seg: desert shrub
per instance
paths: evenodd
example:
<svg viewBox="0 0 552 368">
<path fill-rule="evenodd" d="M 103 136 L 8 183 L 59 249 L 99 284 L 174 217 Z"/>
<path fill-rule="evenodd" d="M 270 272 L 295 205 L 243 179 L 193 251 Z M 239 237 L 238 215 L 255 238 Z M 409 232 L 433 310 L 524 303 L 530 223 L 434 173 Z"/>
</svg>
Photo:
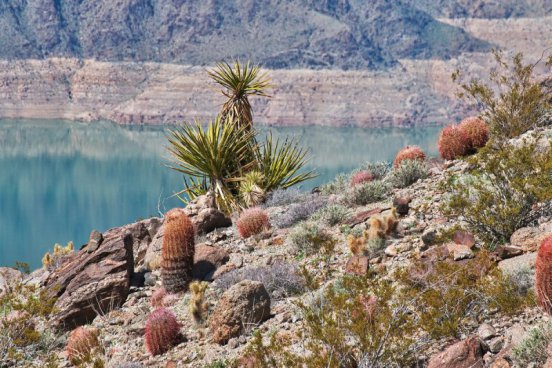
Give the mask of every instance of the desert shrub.
<svg viewBox="0 0 552 368">
<path fill-rule="evenodd" d="M 420 160 L 402 160 L 399 165 L 392 171 L 388 179 L 391 184 L 395 187 L 402 188 L 409 186 L 414 183 L 420 179 L 424 179 L 428 177 L 429 173 L 429 169 L 426 163 Z"/>
<path fill-rule="evenodd" d="M 270 228 L 270 224 L 268 216 L 266 212 L 262 209 L 258 207 L 248 209 L 244 210 L 237 220 L 236 225 L 239 233 L 242 238 L 247 238 L 254 235 L 261 233 L 261 232 Z"/>
<path fill-rule="evenodd" d="M 303 202 L 294 204 L 288 207 L 287 211 L 275 217 L 273 220 L 274 225 L 279 228 L 286 228 L 290 227 L 299 222 L 307 219 L 318 210 L 324 207 L 327 203 L 327 199 L 323 198 L 315 197 L 311 197 L 311 199 Z"/>
<path fill-rule="evenodd" d="M 518 294 L 522 295 L 531 293 L 531 291 L 534 287 L 535 276 L 534 271 L 526 266 L 515 270 L 511 273 L 509 275 L 512 285 L 515 289 Z"/>
<path fill-rule="evenodd" d="M 346 219 L 350 212 L 347 208 L 338 204 L 330 205 L 323 207 L 317 211 L 311 216 L 311 220 L 315 221 L 319 221 L 329 226 L 334 226 L 338 224 L 345 219 Z"/>
<path fill-rule="evenodd" d="M 351 176 L 351 186 L 355 186 L 361 184 L 370 182 L 374 180 L 374 175 L 370 172 L 366 170 L 359 170 L 361 171 L 354 172 Z"/>
<path fill-rule="evenodd" d="M 335 241 L 331 235 L 326 231 L 318 226 L 316 223 L 310 222 L 303 222 L 293 228 L 289 235 L 290 242 L 295 246 L 299 253 L 309 255 L 331 246 Z"/>
<path fill-rule="evenodd" d="M 478 148 L 484 147 L 487 142 L 489 138 L 489 129 L 486 123 L 481 119 L 477 117 L 469 117 L 463 120 L 462 120 L 458 127 L 462 131 L 466 137 L 468 145 L 474 150 Z"/>
<path fill-rule="evenodd" d="M 500 51 L 495 51 L 494 54 L 497 66 L 490 74 L 490 84 L 477 79 L 472 79 L 466 83 L 460 83 L 461 92 L 459 96 L 476 102 L 482 109 L 482 117 L 488 125 L 492 139 L 502 140 L 516 137 L 536 127 L 544 125 L 547 111 L 550 107 L 549 97 L 545 88 L 534 76 L 534 70 L 540 62 L 524 64 L 523 55 L 519 53 L 513 56 L 510 64 L 506 61 Z M 461 74 L 457 71 L 453 76 L 453 80 L 461 81 Z M 552 55 L 548 60 L 547 65 L 552 65 Z"/>
<path fill-rule="evenodd" d="M 356 186 L 345 193 L 345 201 L 352 205 L 365 205 L 379 201 L 385 198 L 388 192 L 389 188 L 387 184 L 382 181 L 378 180 Z"/>
<path fill-rule="evenodd" d="M 397 154 L 393 163 L 393 167 L 398 168 L 403 161 L 408 160 L 412 161 L 410 160 L 424 161 L 426 157 L 425 153 L 423 151 L 420 147 L 416 146 L 407 146 L 400 150 Z"/>
<path fill-rule="evenodd" d="M 452 160 L 467 155 L 470 151 L 470 147 L 468 139 L 465 132 L 459 129 L 457 125 L 450 125 L 443 128 L 439 136 L 438 141 L 438 149 L 441 157 L 447 160 Z"/>
<path fill-rule="evenodd" d="M 350 180 L 348 175 L 342 173 L 336 176 L 333 181 L 323 185 L 320 188 L 321 192 L 326 195 L 337 194 L 342 194 L 349 186 Z"/>
<path fill-rule="evenodd" d="M 381 180 L 385 178 L 389 172 L 390 172 L 391 168 L 390 164 L 387 162 L 367 162 L 361 166 L 361 170 L 365 170 L 370 172 L 374 176 L 374 180 Z"/>
<path fill-rule="evenodd" d="M 301 294 L 305 289 L 305 280 L 297 266 L 291 263 L 277 262 L 269 266 L 255 267 L 249 267 L 241 269 L 233 270 L 222 275 L 215 281 L 215 288 L 222 292 L 225 291 L 235 284 L 245 280 L 249 280 L 262 282 L 272 297 L 278 299 L 287 297 L 292 295 Z"/>
<path fill-rule="evenodd" d="M 526 336 L 519 345 L 515 346 L 512 351 L 512 358 L 517 365 L 521 367 L 529 367 L 531 363 L 535 363 L 539 366 L 543 365 L 546 361 L 548 357 L 547 350 L 548 345 L 552 342 L 552 324 L 546 323 L 539 326 L 534 327 L 530 330 L 528 332 Z"/>
<path fill-rule="evenodd" d="M 265 204 L 266 207 L 272 207 L 289 205 L 290 204 L 304 201 L 308 196 L 306 193 L 302 192 L 298 189 L 294 188 L 289 188 L 287 189 L 278 189 L 270 193 L 270 194 Z"/>
<path fill-rule="evenodd" d="M 486 246 L 493 249 L 496 244 L 507 242 L 514 231 L 535 222 L 534 205 L 552 199 L 552 148 L 537 149 L 538 136 L 530 139 L 523 139 L 515 144 L 504 144 L 496 145 L 492 148 L 486 147 L 476 156 L 468 161 L 472 164 L 470 170 L 464 174 L 450 174 L 442 186 L 448 197 L 442 209 L 445 214 L 451 216 L 462 216 L 471 230 L 486 242 Z"/>
</svg>

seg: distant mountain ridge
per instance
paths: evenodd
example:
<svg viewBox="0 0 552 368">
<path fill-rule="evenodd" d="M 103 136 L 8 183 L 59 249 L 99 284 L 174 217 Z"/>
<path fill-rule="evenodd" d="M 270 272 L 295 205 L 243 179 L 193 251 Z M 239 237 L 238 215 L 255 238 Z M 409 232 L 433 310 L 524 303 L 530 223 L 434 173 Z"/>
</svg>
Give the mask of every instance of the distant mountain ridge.
<svg viewBox="0 0 552 368">
<path fill-rule="evenodd" d="M 487 51 L 491 45 L 470 35 L 460 28 L 436 20 L 435 6 L 428 0 L 421 6 L 414 0 L 397 1 L 393 0 L 207 0 L 203 1 L 173 0 L 3 0 L 0 4 L 0 58 L 9 59 L 45 58 L 55 56 L 90 58 L 106 61 L 151 61 L 199 65 L 211 64 L 223 58 L 235 57 L 254 60 L 269 68 L 299 68 L 380 69 L 395 65 L 399 58 L 425 59 L 430 58 L 447 59 L 468 51 Z"/>
</svg>

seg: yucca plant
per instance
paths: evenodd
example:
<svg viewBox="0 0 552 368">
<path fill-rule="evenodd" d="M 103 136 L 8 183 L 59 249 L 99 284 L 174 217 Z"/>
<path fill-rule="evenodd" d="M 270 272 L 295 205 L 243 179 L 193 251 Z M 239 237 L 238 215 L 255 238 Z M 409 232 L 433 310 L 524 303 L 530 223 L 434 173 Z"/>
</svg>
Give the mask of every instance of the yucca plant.
<svg viewBox="0 0 552 368">
<path fill-rule="evenodd" d="M 241 65 L 239 61 L 235 61 L 232 66 L 226 62 L 217 63 L 216 67 L 212 70 L 208 72 L 209 76 L 218 84 L 223 87 L 222 94 L 228 98 L 222 107 L 221 118 L 224 122 L 232 122 L 247 129 L 251 129 L 253 125 L 252 114 L 252 109 L 248 97 L 253 95 L 269 97 L 265 92 L 270 86 L 270 82 L 265 73 L 261 72 L 260 66 L 248 63 Z"/>
<path fill-rule="evenodd" d="M 230 211 L 237 207 L 236 197 L 237 193 L 237 178 L 241 177 L 243 172 L 255 166 L 255 161 L 244 162 L 251 152 L 251 145 L 254 139 L 254 132 L 244 127 L 240 127 L 235 124 L 225 124 L 219 116 L 205 128 L 199 123 L 183 125 L 169 131 L 168 138 L 170 145 L 169 149 L 174 161 L 173 169 L 191 177 L 190 181 L 192 185 L 183 190 L 192 198 L 205 190 L 211 190 L 214 194 L 219 208 L 225 211 Z"/>
</svg>

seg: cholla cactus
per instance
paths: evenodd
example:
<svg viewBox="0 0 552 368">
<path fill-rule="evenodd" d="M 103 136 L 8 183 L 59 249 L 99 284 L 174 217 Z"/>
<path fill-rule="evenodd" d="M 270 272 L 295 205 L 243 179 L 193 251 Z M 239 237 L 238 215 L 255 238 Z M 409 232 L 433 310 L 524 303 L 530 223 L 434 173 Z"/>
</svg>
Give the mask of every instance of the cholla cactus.
<svg viewBox="0 0 552 368">
<path fill-rule="evenodd" d="M 205 300 L 205 292 L 208 286 L 207 282 L 194 281 L 190 285 L 191 294 L 192 293 L 189 306 L 190 312 L 196 324 L 200 324 L 205 321 L 208 310 L 209 304 Z"/>
<path fill-rule="evenodd" d="M 535 288 L 538 305 L 547 313 L 552 315 L 552 235 L 543 240 L 538 252 L 536 262 L 536 275 Z"/>
<path fill-rule="evenodd" d="M 266 192 L 263 188 L 264 177 L 262 173 L 254 170 L 246 174 L 243 181 L 240 184 L 240 195 L 245 205 L 249 207 L 258 205 L 264 200 L 266 196 Z"/>
<path fill-rule="evenodd" d="M 160 308 L 151 313 L 146 321 L 145 336 L 145 344 L 149 353 L 153 355 L 158 355 L 166 352 L 176 343 L 180 330 L 180 326 L 172 312 L 165 308 Z"/>
<path fill-rule="evenodd" d="M 167 212 L 165 219 L 161 263 L 161 273 L 163 285 L 167 292 L 174 293 L 185 291 L 192 279 L 193 261 L 195 250 L 195 230 L 193 224 L 185 213 L 178 209 L 174 209 Z"/>
<path fill-rule="evenodd" d="M 42 259 L 42 263 L 45 269 L 51 271 L 59 267 L 63 262 L 64 257 L 68 255 L 74 251 L 74 246 L 72 241 L 69 241 L 67 245 L 64 247 L 57 243 L 54 245 L 52 255 L 48 252 L 44 255 Z"/>
<path fill-rule="evenodd" d="M 420 147 L 416 146 L 407 146 L 400 150 L 397 154 L 394 161 L 393 165 L 395 168 L 399 167 L 400 163 L 405 160 L 415 160 L 424 161 L 426 157 L 425 153 L 423 151 Z"/>
<path fill-rule="evenodd" d="M 67 352 L 69 361 L 73 364 L 77 366 L 91 361 L 95 353 L 99 353 L 101 350 L 99 340 L 99 330 L 95 328 L 77 327 L 70 334 L 67 345 Z"/>
<path fill-rule="evenodd" d="M 269 219 L 267 213 L 263 209 L 256 207 L 244 210 L 238 220 L 236 224 L 239 233 L 243 238 L 247 238 L 253 235 L 259 234 L 259 233 L 270 228 L 270 224 Z"/>
</svg>

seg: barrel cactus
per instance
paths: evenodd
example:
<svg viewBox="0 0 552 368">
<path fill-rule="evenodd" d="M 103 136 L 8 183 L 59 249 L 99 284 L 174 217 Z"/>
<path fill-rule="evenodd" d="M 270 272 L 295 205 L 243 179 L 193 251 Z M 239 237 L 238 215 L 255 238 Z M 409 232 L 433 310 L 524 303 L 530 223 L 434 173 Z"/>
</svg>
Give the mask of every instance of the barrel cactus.
<svg viewBox="0 0 552 368">
<path fill-rule="evenodd" d="M 543 240 L 538 252 L 536 262 L 536 281 L 535 288 L 538 305 L 547 313 L 552 315 L 552 235 Z"/>
<path fill-rule="evenodd" d="M 173 209 L 166 214 L 165 219 L 161 261 L 161 273 L 163 285 L 167 292 L 174 293 L 185 291 L 192 279 L 193 263 L 195 248 L 195 231 L 194 226 L 186 214 L 178 209 Z"/>
<path fill-rule="evenodd" d="M 393 165 L 395 168 L 399 167 L 400 163 L 405 160 L 415 160 L 424 161 L 426 157 L 425 153 L 423 151 L 420 147 L 416 146 L 406 146 L 398 152 L 395 158 Z"/>
<path fill-rule="evenodd" d="M 270 228 L 270 224 L 268 216 L 266 212 L 262 209 L 258 207 L 253 207 L 242 212 L 236 224 L 238 231 L 242 238 L 247 238 L 253 235 L 259 234 L 259 233 Z"/>
<path fill-rule="evenodd" d="M 374 176 L 371 172 L 366 170 L 362 170 L 357 172 L 352 175 L 351 180 L 351 186 L 355 186 L 361 184 L 373 181 L 374 180 Z"/>
<path fill-rule="evenodd" d="M 69 361 L 73 364 L 77 366 L 87 362 L 91 361 L 94 354 L 94 352 L 99 352 L 100 348 L 99 337 L 99 330 L 94 328 L 78 327 L 70 333 L 67 345 L 67 353 Z"/>
<path fill-rule="evenodd" d="M 470 117 L 465 119 L 459 124 L 458 128 L 463 132 L 466 137 L 467 143 L 474 152 L 478 148 L 484 147 L 489 138 L 489 129 L 487 125 L 484 121 L 477 117 Z"/>
<path fill-rule="evenodd" d="M 464 156 L 469 153 L 471 146 L 465 132 L 456 125 L 451 125 L 444 127 L 440 134 L 438 142 L 438 147 L 441 157 L 447 160 L 452 160 Z"/>
<path fill-rule="evenodd" d="M 167 352 L 177 341 L 179 335 L 180 327 L 174 314 L 166 308 L 160 308 L 151 313 L 146 321 L 145 334 L 145 344 L 149 353 L 153 355 L 158 355 Z"/>
</svg>

